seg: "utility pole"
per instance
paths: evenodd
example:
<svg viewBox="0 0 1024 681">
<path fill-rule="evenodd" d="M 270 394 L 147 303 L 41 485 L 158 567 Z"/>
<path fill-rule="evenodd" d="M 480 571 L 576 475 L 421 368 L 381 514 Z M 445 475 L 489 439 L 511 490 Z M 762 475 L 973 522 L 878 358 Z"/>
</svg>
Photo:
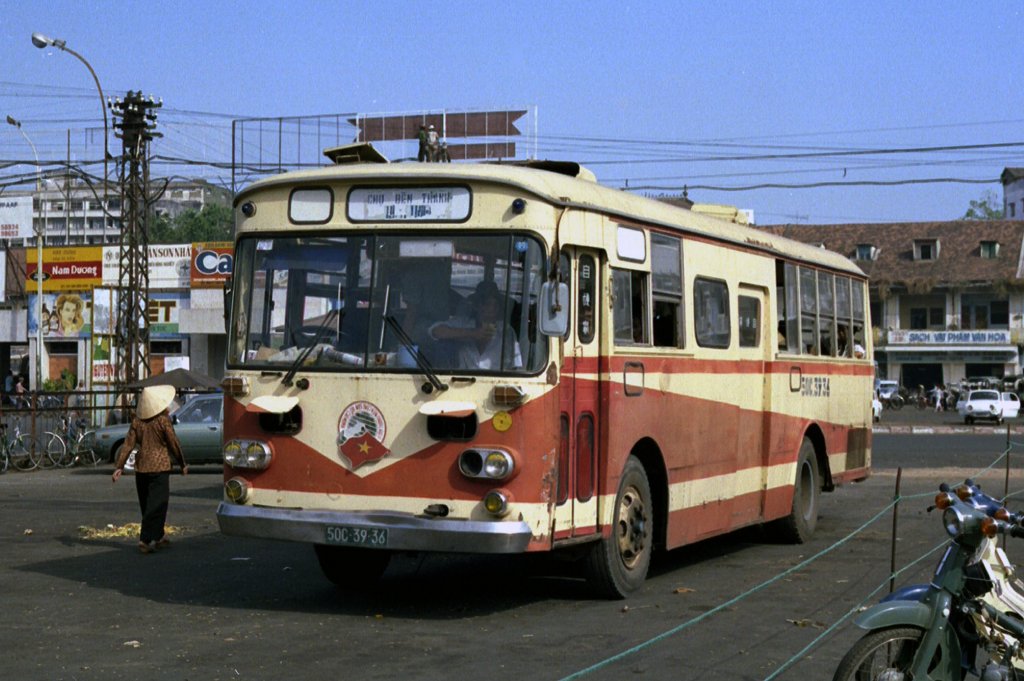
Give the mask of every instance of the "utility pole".
<svg viewBox="0 0 1024 681">
<path fill-rule="evenodd" d="M 120 166 L 121 208 L 121 228 L 119 262 L 119 282 L 117 290 L 116 358 L 116 381 L 123 395 L 125 387 L 149 375 L 149 319 L 147 311 L 149 288 L 148 253 L 148 231 L 150 214 L 148 198 L 149 172 L 148 142 L 163 135 L 155 131 L 157 115 L 154 110 L 163 105 L 143 97 L 142 93 L 129 91 L 123 100 L 117 99 L 111 106 L 115 120 L 115 135 L 123 141 L 123 153 Z"/>
</svg>

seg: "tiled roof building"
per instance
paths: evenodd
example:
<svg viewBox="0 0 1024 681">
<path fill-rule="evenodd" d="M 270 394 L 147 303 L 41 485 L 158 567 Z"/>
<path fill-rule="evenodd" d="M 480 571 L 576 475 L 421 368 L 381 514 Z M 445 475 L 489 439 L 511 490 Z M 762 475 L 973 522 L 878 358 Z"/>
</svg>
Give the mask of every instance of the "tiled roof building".
<svg viewBox="0 0 1024 681">
<path fill-rule="evenodd" d="M 897 379 L 910 386 L 956 383 L 970 376 L 1002 376 L 1020 373 L 1020 356 L 1024 335 L 1024 220 L 821 225 L 777 225 L 763 229 L 803 242 L 821 245 L 853 259 L 869 276 L 872 323 L 875 329 L 875 352 L 881 377 Z"/>
</svg>

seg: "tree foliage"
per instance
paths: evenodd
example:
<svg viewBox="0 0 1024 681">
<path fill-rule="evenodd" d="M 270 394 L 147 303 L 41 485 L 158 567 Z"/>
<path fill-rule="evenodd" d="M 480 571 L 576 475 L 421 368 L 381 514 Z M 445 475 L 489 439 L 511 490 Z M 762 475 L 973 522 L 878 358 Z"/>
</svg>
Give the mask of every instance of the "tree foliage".
<svg viewBox="0 0 1024 681">
<path fill-rule="evenodd" d="M 971 220 L 998 220 L 1003 219 L 1004 215 L 999 199 L 993 191 L 987 191 L 980 199 L 970 200 L 970 206 L 962 219 Z"/>
<path fill-rule="evenodd" d="M 187 210 L 172 219 L 165 216 L 156 216 L 149 225 L 149 242 L 153 244 L 186 243 L 216 241 L 231 241 L 233 237 L 233 214 L 231 208 L 208 203 L 201 211 Z"/>
</svg>

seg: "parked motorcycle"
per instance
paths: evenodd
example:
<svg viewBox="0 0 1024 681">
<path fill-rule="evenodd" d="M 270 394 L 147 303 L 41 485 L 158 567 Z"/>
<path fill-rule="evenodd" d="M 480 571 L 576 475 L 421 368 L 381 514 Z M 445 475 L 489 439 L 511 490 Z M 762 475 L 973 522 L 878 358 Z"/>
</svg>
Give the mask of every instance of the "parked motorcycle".
<svg viewBox="0 0 1024 681">
<path fill-rule="evenodd" d="M 868 631 L 841 660 L 832 681 L 921 681 L 961 681 L 969 677 L 990 681 L 1024 680 L 1024 623 L 1018 582 L 1012 578 L 1012 567 L 995 545 L 994 537 L 1008 530 L 1013 536 L 1024 537 L 1024 527 L 995 500 L 983 494 L 973 483 L 960 486 L 954 492 L 943 486 L 933 508 L 941 509 L 943 526 L 952 539 L 938 564 L 929 584 L 904 588 L 863 613 L 855 623 Z M 977 665 L 978 652 L 986 653 L 980 670 Z"/>
</svg>

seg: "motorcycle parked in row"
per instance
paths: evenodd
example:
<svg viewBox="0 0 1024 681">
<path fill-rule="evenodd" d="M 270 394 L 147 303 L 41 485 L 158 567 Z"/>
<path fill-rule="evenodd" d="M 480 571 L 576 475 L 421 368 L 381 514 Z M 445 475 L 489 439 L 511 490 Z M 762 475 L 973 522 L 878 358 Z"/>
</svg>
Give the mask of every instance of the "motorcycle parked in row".
<svg viewBox="0 0 1024 681">
<path fill-rule="evenodd" d="M 942 524 L 952 539 L 937 566 L 930 583 L 903 588 L 861 614 L 855 623 L 868 631 L 842 659 L 832 681 L 923 681 L 961 681 L 970 677 L 990 681 L 1024 680 L 1024 586 L 1013 577 L 1012 567 L 994 540 L 1001 531 L 1024 538 L 1021 516 L 1010 514 L 998 501 L 984 494 L 969 480 L 954 491 L 943 485 L 933 507 L 942 510 Z M 986 653 L 979 664 L 979 653 Z"/>
</svg>

